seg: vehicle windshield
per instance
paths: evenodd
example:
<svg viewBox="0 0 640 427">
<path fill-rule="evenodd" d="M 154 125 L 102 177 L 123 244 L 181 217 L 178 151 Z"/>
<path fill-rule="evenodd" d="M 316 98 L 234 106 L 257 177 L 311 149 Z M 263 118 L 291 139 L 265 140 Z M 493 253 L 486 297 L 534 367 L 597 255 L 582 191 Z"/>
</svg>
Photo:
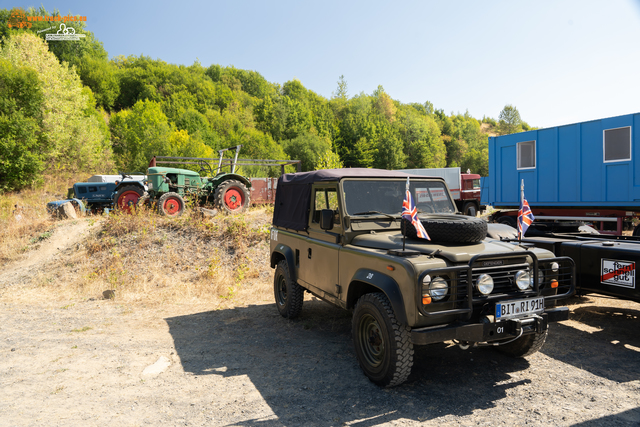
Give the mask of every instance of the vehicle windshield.
<svg viewBox="0 0 640 427">
<path fill-rule="evenodd" d="M 406 180 L 344 180 L 343 185 L 347 215 L 372 215 L 376 214 L 401 215 L 403 201 L 405 196 Z M 410 181 L 410 192 L 419 213 L 454 213 L 455 208 L 443 181 L 431 181 L 415 179 Z"/>
</svg>

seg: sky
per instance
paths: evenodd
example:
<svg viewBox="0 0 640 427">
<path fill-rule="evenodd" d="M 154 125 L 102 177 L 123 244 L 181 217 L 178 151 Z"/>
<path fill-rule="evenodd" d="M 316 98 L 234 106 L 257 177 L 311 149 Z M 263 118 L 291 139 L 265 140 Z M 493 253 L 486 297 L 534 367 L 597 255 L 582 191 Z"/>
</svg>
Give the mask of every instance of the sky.
<svg viewBox="0 0 640 427">
<path fill-rule="evenodd" d="M 175 64 L 192 65 L 197 59 L 205 67 L 213 64 L 257 71 L 269 81 L 281 84 L 296 78 L 308 89 L 330 99 L 341 75 L 346 80 L 350 98 L 360 93 L 371 94 L 380 84 L 393 99 L 406 103 L 429 101 L 447 113 L 466 113 L 480 120 L 485 116 L 497 119 L 504 105 L 514 105 L 529 125 L 542 128 L 640 112 L 640 0 L 540 0 L 534 1 L 470 0 L 408 1 L 277 1 L 273 0 L 181 1 L 46 1 L 6 3 L 3 8 L 43 6 L 49 11 L 57 9 L 62 13 L 86 16 L 86 26 L 104 45 L 111 58 L 121 55 L 143 55 Z"/>
</svg>

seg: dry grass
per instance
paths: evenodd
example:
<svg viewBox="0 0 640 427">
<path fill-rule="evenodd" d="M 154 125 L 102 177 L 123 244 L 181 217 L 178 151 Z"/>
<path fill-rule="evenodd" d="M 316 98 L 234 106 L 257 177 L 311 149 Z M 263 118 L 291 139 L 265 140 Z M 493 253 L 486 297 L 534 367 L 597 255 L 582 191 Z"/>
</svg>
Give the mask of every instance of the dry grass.
<svg viewBox="0 0 640 427">
<path fill-rule="evenodd" d="M 44 178 L 44 184 L 17 192 L 0 194 L 0 265 L 16 259 L 21 254 L 30 249 L 30 247 L 47 237 L 47 233 L 54 227 L 54 223 L 46 211 L 46 202 L 66 198 L 67 189 L 77 181 L 71 174 L 58 174 Z"/>
<path fill-rule="evenodd" d="M 240 301 L 256 303 L 271 296 L 270 287 L 266 295 L 263 291 L 265 280 L 270 281 L 270 270 L 268 264 L 268 239 L 272 209 L 263 207 L 252 209 L 244 214 L 231 216 L 203 217 L 191 210 L 178 219 L 168 219 L 144 210 L 134 215 L 112 215 L 103 221 L 101 230 L 93 234 L 84 244 L 84 254 L 77 253 L 81 266 L 79 273 L 75 278 L 75 289 L 83 296 L 99 295 L 106 289 L 114 290 L 119 300 L 160 303 L 199 300 L 225 305 L 225 301 L 236 304 Z"/>
<path fill-rule="evenodd" d="M 0 196 L 0 264 L 10 266 L 26 252 L 35 257 L 39 249 L 50 243 L 48 238 L 58 228 L 60 232 L 67 232 L 67 227 L 88 227 L 81 241 L 57 252 L 54 258 L 46 260 L 28 278 L 27 282 L 1 290 L 0 298 L 23 301 L 43 299 L 69 302 L 103 298 L 103 291 L 114 290 L 117 303 L 171 304 L 202 303 L 214 308 L 272 301 L 271 279 L 272 271 L 269 266 L 269 231 L 273 207 L 255 207 L 243 214 L 208 217 L 189 209 L 182 217 L 174 219 L 159 216 L 153 211 L 143 209 L 132 215 L 113 213 L 107 217 L 92 216 L 74 221 L 56 221 L 46 213 L 46 202 L 65 197 L 67 187 L 80 180 L 72 178 L 50 180 L 42 187 Z"/>
</svg>

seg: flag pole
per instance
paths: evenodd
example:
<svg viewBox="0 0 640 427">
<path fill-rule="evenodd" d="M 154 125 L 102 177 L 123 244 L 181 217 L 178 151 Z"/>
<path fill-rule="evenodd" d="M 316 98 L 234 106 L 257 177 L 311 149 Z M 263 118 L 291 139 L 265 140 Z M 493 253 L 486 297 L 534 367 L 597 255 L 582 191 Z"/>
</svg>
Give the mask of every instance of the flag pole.
<svg viewBox="0 0 640 427">
<path fill-rule="evenodd" d="M 517 223 L 518 229 L 518 238 L 519 244 L 521 243 L 522 235 L 522 227 L 520 223 L 521 219 L 521 215 L 523 215 L 522 208 L 523 210 L 524 190 L 524 179 L 521 180 L 520 202 L 520 211 L 518 217 L 518 225 Z"/>
</svg>

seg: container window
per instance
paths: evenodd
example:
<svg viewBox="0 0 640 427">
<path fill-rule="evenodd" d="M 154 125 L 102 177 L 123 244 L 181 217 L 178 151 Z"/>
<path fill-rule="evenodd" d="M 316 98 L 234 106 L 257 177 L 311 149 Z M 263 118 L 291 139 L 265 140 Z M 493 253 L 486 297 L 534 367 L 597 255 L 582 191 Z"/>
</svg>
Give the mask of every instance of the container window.
<svg viewBox="0 0 640 427">
<path fill-rule="evenodd" d="M 625 161 L 631 160 L 631 127 L 624 127 L 620 128 L 604 130 L 604 162 Z"/>
<path fill-rule="evenodd" d="M 536 141 L 528 141 L 517 143 L 517 169 L 531 169 L 536 167 L 536 151 L 535 149 Z"/>
</svg>

